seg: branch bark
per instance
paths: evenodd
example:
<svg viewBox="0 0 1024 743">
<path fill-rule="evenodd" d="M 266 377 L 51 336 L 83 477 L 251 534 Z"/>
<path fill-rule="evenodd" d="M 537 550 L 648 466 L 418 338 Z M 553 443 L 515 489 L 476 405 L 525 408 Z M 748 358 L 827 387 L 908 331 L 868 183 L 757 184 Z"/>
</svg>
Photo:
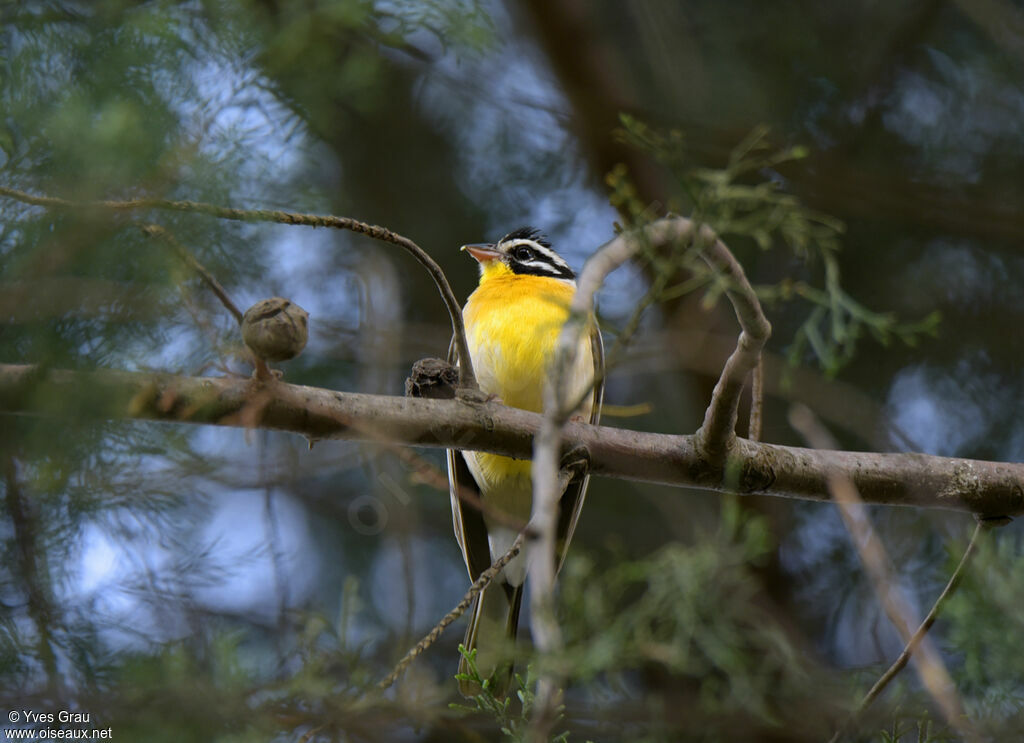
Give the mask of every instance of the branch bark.
<svg viewBox="0 0 1024 743">
<path fill-rule="evenodd" d="M 35 366 L 0 364 L 0 413 L 46 415 L 100 419 L 127 419 L 245 427 L 246 423 L 264 428 L 291 432 L 315 439 L 359 439 L 436 448 L 472 449 L 528 459 L 543 416 L 498 404 L 357 394 L 275 382 L 268 384 L 245 378 L 193 377 L 109 370 L 81 371 L 45 369 Z M 771 495 L 829 502 L 828 477 L 837 474 L 853 481 L 866 503 L 950 509 L 971 512 L 985 518 L 1012 517 L 1024 513 L 1024 465 L 924 455 L 815 450 L 738 440 L 725 463 L 716 464 L 700 454 L 695 436 L 659 434 L 570 422 L 562 428 L 562 452 L 581 446 L 589 451 L 593 475 L 729 492 Z"/>
</svg>

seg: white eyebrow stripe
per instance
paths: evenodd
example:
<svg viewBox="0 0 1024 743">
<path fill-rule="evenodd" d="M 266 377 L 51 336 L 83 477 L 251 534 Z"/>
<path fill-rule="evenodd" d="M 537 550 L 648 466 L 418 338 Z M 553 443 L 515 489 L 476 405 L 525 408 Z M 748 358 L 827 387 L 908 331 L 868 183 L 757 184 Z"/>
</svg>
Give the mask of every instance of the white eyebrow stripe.
<svg viewBox="0 0 1024 743">
<path fill-rule="evenodd" d="M 523 245 L 529 247 L 539 254 L 545 257 L 548 260 L 540 261 L 534 260 L 520 263 L 525 266 L 548 267 L 555 267 L 558 269 L 571 270 L 566 262 L 556 253 L 551 249 L 539 244 L 535 241 L 526 239 L 518 239 L 509 243 L 504 247 L 506 251 L 510 251 L 516 247 Z M 559 270 L 552 272 L 558 274 Z"/>
<path fill-rule="evenodd" d="M 520 262 L 519 265 L 526 267 L 535 268 L 541 270 L 554 276 L 558 276 L 562 273 L 559 268 L 547 262 L 533 261 L 528 262 Z"/>
</svg>

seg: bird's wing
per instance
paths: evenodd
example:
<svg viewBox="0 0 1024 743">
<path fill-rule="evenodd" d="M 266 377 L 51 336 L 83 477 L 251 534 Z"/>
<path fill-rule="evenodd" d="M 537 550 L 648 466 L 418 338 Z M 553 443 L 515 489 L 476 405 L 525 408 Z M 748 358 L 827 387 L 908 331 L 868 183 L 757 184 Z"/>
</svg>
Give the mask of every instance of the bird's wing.
<svg viewBox="0 0 1024 743">
<path fill-rule="evenodd" d="M 480 500 L 480 491 L 460 451 L 449 448 L 447 452 L 448 472 L 455 537 L 461 548 L 471 580 L 475 581 L 483 571 L 490 567 L 492 562 L 489 546 L 487 529 L 479 506 Z"/>
<path fill-rule="evenodd" d="M 448 476 L 455 536 L 462 551 L 471 580 L 475 581 L 492 563 L 486 526 L 479 506 L 481 502 L 479 488 L 459 450 L 447 449 Z M 454 363 L 458 360 L 453 337 L 448 354 L 448 363 Z"/>
<path fill-rule="evenodd" d="M 583 505 L 589 481 L 589 473 L 576 477 L 570 481 L 560 500 L 559 507 L 559 519 L 557 535 L 558 543 L 557 570 L 562 565 L 577 524 Z M 603 401 L 605 381 L 604 356 L 604 348 L 601 333 L 595 318 L 590 338 L 594 367 L 594 382 L 592 396 L 592 405 L 589 422 L 593 426 L 599 423 Z"/>
<path fill-rule="evenodd" d="M 605 358 L 603 340 L 595 317 L 591 338 L 591 345 L 594 363 L 595 378 L 593 395 L 592 399 L 593 403 L 589 423 L 594 426 L 599 424 L 603 402 L 605 383 Z"/>
</svg>

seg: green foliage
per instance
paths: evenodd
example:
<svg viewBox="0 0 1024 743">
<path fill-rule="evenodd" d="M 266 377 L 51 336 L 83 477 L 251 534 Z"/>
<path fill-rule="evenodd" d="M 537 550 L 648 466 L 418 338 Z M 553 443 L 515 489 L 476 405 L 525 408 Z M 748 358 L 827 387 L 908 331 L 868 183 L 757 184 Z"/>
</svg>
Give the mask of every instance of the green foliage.
<svg viewBox="0 0 1024 743">
<path fill-rule="evenodd" d="M 798 299 L 810 307 L 790 342 L 788 356 L 792 364 L 799 363 L 809 353 L 826 372 L 832 375 L 853 358 L 858 340 L 867 333 L 884 345 L 896 339 L 913 346 L 922 335 L 936 335 L 940 314 L 935 311 L 918 321 L 900 322 L 893 314 L 869 310 L 841 289 L 838 256 L 843 225 L 839 220 L 805 207 L 797 197 L 782 190 L 775 168 L 808 156 L 805 148 L 797 146 L 775 151 L 770 145 L 767 127 L 758 127 L 733 149 L 724 168 L 711 168 L 693 165 L 688 158 L 682 133 L 676 130 L 661 132 L 624 113 L 618 139 L 648 154 L 667 169 L 679 193 L 668 205 L 668 210 L 688 214 L 695 223 L 708 225 L 727 242 L 750 240 L 762 251 L 781 245 L 809 267 L 822 266 L 824 287 L 818 288 L 804 280 L 785 279 L 774 285 L 754 287 L 767 308 Z M 648 302 L 669 300 L 703 288 L 705 305 L 713 305 L 729 287 L 723 278 L 714 274 L 695 254 L 700 245 L 690 245 L 665 257 L 648 250 L 645 257 L 653 263 L 654 276 Z M 608 175 L 612 204 L 625 214 L 632 226 L 640 226 L 652 218 L 652 209 L 641 201 L 623 166 L 619 166 Z M 667 278 L 683 268 L 690 279 L 668 287 Z"/>
<path fill-rule="evenodd" d="M 736 714 L 753 726 L 781 726 L 786 715 L 779 700 L 789 695 L 806 693 L 811 673 L 783 630 L 759 600 L 759 583 L 753 572 L 773 548 L 765 522 L 744 516 L 736 500 L 726 500 L 718 530 L 689 545 L 671 544 L 640 561 L 622 561 L 601 572 L 584 557 L 571 558 L 563 573 L 561 593 L 567 646 L 565 656 L 558 660 L 579 681 L 594 681 L 600 677 L 615 688 L 629 688 L 627 672 L 640 670 L 674 679 L 665 686 L 687 688 L 673 704 L 685 705 L 686 715 L 712 725 Z"/>
<path fill-rule="evenodd" d="M 996 737 L 1020 730 L 1024 723 L 1024 678 L 1021 674 L 1019 654 L 1007 651 L 1007 639 L 1024 635 L 1024 617 L 1018 609 L 1017 600 L 1024 590 L 1024 557 L 1018 535 L 996 533 L 983 539 L 956 594 L 947 603 L 942 616 L 948 646 L 955 654 L 954 677 L 970 717 Z M 959 557 L 951 554 L 950 562 Z"/>
<path fill-rule="evenodd" d="M 784 730 L 793 723 L 794 710 L 805 708 L 813 697 L 814 673 L 775 618 L 764 608 L 755 571 L 774 549 L 765 521 L 745 514 L 737 499 L 725 499 L 717 531 L 701 536 L 691 545 L 669 545 L 640 560 L 614 556 L 610 565 L 603 568 L 577 551 L 571 554 L 560 576 L 560 620 L 566 644 L 559 654 L 531 658 L 526 677 L 516 677 L 512 696 L 496 699 L 475 668 L 475 655 L 460 648 L 469 662 L 470 673 L 456 677 L 474 681 L 484 690 L 470 705 L 451 705 L 457 709 L 488 714 L 509 741 L 522 741 L 529 724 L 536 673 L 550 671 L 587 700 L 582 709 L 602 710 L 602 698 L 611 696 L 617 709 L 639 706 L 642 723 L 628 712 L 622 719 L 597 713 L 601 740 L 715 740 L 727 735 L 755 739 L 759 732 Z M 637 673 L 660 679 L 656 690 L 648 689 L 644 698 L 631 698 Z M 826 735 L 829 722 L 802 716 L 803 731 Z M 562 708 L 564 723 L 572 731 L 579 721 L 573 719 L 570 708 Z M 560 733 L 554 740 L 567 740 L 568 731 Z"/>
<path fill-rule="evenodd" d="M 827 373 L 834 374 L 855 355 L 857 342 L 867 332 L 879 343 L 887 346 L 894 338 L 909 346 L 915 346 L 922 336 L 937 336 L 942 313 L 934 311 L 917 321 L 901 322 L 891 313 L 880 313 L 868 309 L 848 295 L 840 286 L 837 264 L 834 257 L 824 259 L 826 273 L 824 290 L 816 288 L 806 282 L 785 279 L 772 286 L 759 286 L 756 290 L 761 301 L 768 307 L 798 298 L 804 300 L 811 305 L 811 312 L 801 324 L 789 348 L 788 357 L 792 364 L 799 363 L 809 349 Z"/>
<path fill-rule="evenodd" d="M 481 691 L 470 699 L 474 706 L 457 703 L 449 704 L 451 709 L 469 713 L 476 712 L 483 713 L 494 720 L 496 726 L 508 740 L 517 743 L 528 740 L 531 716 L 535 700 L 535 689 L 537 680 L 533 673 L 533 666 L 529 667 L 525 678 L 519 674 L 515 674 L 509 689 L 509 694 L 503 697 L 497 697 L 493 694 L 491 680 L 481 678 L 476 663 L 477 650 L 467 651 L 464 645 L 459 644 L 459 652 L 467 661 L 468 673 L 457 673 L 454 678 L 458 681 L 470 681 Z M 563 731 L 550 739 L 551 743 L 567 743 L 569 731 Z M 557 709 L 558 721 L 563 719 L 564 706 Z"/>
<path fill-rule="evenodd" d="M 220 199 L 229 194 L 244 160 L 253 162 L 241 133 L 230 145 L 225 137 L 213 148 L 217 129 L 201 116 L 194 55 L 202 51 L 189 43 L 193 15 L 170 3 L 129 4 L 105 1 L 92 4 L 80 14 L 69 9 L 42 12 L 46 3 L 25 3 L 10 14 L 0 34 L 0 109 L 5 112 L 10 144 L 0 165 L 4 185 L 81 200 L 153 195 Z M 5 359 L 66 366 L 110 365 L 131 367 L 175 338 L 183 350 L 178 363 L 209 364 L 218 356 L 205 338 L 223 336 L 226 324 L 207 321 L 201 328 L 179 297 L 197 283 L 194 275 L 164 246 L 145 238 L 138 228 L 147 216 L 127 224 L 119 216 L 95 211 L 45 211 L 5 199 L 0 204 L 0 279 L 6 292 L 18 289 L 24 298 L 10 315 L 0 346 Z M 243 244 L 240 228 L 174 217 L 159 217 L 214 272 L 230 275 L 229 289 L 262 270 L 257 256 L 227 274 L 227 253 Z M 181 342 L 194 333 L 194 344 Z"/>
<path fill-rule="evenodd" d="M 757 127 L 732 151 L 724 168 L 717 169 L 695 166 L 687 159 L 682 132 L 660 133 L 633 117 L 623 114 L 620 118 L 623 127 L 619 132 L 620 140 L 649 154 L 668 169 L 682 195 L 681 200 L 668 203 L 668 210 L 691 214 L 695 222 L 710 224 L 721 237 L 742 236 L 752 238 L 761 249 L 769 249 L 779 238 L 797 255 L 806 257 L 815 252 L 832 252 L 838 249 L 838 237 L 844 228 L 840 221 L 807 208 L 796 197 L 781 190 L 776 182 L 766 181 L 747 184 L 742 180 L 752 177 L 759 182 L 779 165 L 806 157 L 806 151 L 802 146 L 773 151 L 769 142 L 767 127 Z"/>
<path fill-rule="evenodd" d="M 246 699 L 252 676 L 240 664 L 240 635 L 230 633 L 217 636 L 197 654 L 197 646 L 186 643 L 169 645 L 156 655 L 145 654 L 129 660 L 119 669 L 116 687 L 121 697 L 105 717 L 119 738 L 126 740 L 257 740 L 272 733 L 273 725 L 269 716 L 254 714 Z M 178 724 L 169 725 L 168 720 L 178 719 Z M 181 715 L 179 710 L 188 710 L 188 715 Z"/>
<path fill-rule="evenodd" d="M 955 739 L 950 734 L 936 733 L 930 720 L 895 720 L 889 728 L 879 732 L 879 743 L 944 743 Z"/>
</svg>

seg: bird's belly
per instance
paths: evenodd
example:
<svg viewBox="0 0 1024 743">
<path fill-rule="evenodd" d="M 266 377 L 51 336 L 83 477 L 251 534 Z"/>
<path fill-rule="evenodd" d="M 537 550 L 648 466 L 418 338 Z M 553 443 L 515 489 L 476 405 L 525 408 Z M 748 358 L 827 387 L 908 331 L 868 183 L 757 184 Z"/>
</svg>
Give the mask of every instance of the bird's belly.
<svg viewBox="0 0 1024 743">
<path fill-rule="evenodd" d="M 517 521 L 524 524 L 530 519 L 532 504 L 531 462 L 482 452 L 464 451 L 463 455 L 470 471 L 480 489 L 481 498 L 486 506 L 484 517 L 492 559 L 496 559 L 509 550 L 518 533 L 513 524 Z M 520 585 L 525 578 L 526 565 L 524 557 L 525 549 L 522 554 L 510 561 L 503 570 L 504 579 L 513 585 Z"/>
<path fill-rule="evenodd" d="M 480 488 L 483 497 L 489 509 L 499 511 L 514 519 L 525 521 L 529 518 L 532 504 L 531 461 L 515 459 L 489 453 L 465 451 L 464 456 L 471 473 Z"/>
</svg>

